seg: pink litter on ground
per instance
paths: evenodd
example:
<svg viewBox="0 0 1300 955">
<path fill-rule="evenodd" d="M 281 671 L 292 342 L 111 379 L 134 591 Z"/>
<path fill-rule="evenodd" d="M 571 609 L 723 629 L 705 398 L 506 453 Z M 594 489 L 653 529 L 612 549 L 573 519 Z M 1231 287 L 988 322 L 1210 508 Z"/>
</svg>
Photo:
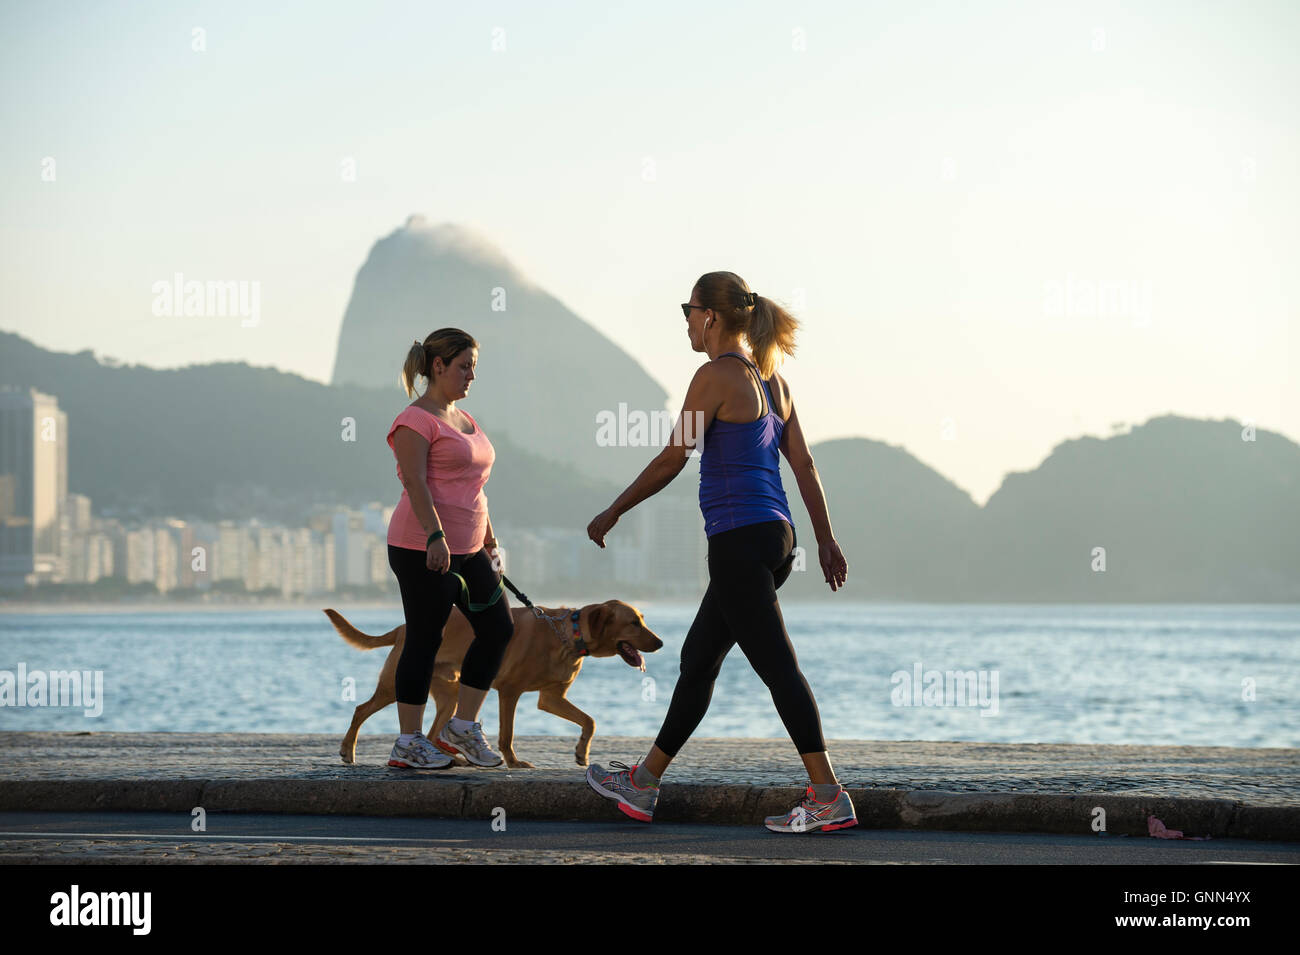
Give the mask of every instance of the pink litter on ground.
<svg viewBox="0 0 1300 955">
<path fill-rule="evenodd" d="M 1211 836 L 1185 836 L 1181 830 L 1169 830 L 1164 823 L 1153 815 L 1148 815 L 1148 833 L 1152 838 L 1169 839 L 1182 839 L 1199 841 L 1210 840 Z"/>
</svg>

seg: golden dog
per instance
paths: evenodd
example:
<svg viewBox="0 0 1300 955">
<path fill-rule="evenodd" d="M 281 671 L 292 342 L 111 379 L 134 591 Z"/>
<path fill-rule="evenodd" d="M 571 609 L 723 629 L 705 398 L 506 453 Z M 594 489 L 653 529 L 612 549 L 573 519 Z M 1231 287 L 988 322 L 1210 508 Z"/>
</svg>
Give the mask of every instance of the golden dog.
<svg viewBox="0 0 1300 955">
<path fill-rule="evenodd" d="M 537 608 L 555 620 L 539 618 L 527 607 L 511 607 L 515 628 L 492 686 L 498 693 L 500 723 L 499 750 L 508 768 L 533 768 L 531 764 L 518 758 L 513 749 L 513 720 L 519 698 L 524 692 L 539 691 L 538 708 L 576 723 L 582 730 L 575 752 L 577 765 L 586 766 L 595 727 L 594 719 L 565 698 L 584 662 L 574 645 L 570 609 Z M 610 600 L 580 609 L 579 630 L 590 657 L 621 656 L 629 665 L 645 670 L 640 653 L 661 650 L 663 641 L 645 625 L 643 614 L 624 601 Z M 344 763 L 353 763 L 359 728 L 371 715 L 395 702 L 395 673 L 404 642 L 405 623 L 381 636 L 365 635 L 334 610 L 327 608 L 324 612 L 345 641 L 363 651 L 391 645 L 373 696 L 356 707 L 353 720 L 339 750 Z M 452 608 L 436 658 L 429 692 L 436 702 L 436 714 L 428 738 L 434 739 L 455 711 L 461 664 L 473 637 L 472 626 L 457 607 Z"/>
</svg>

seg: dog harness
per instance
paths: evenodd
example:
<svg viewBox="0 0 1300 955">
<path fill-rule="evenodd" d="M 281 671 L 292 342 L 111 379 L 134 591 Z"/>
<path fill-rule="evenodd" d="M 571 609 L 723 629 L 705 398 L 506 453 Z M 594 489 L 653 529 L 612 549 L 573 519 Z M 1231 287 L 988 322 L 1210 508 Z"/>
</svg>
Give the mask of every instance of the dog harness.
<svg viewBox="0 0 1300 955">
<path fill-rule="evenodd" d="M 546 620 L 563 642 L 564 638 L 562 629 L 556 626 L 556 622 L 563 618 L 563 613 L 556 615 L 546 614 L 538 607 L 503 574 L 500 582 L 507 586 L 525 606 L 532 610 L 536 617 Z M 573 630 L 573 644 L 576 655 L 580 658 L 589 654 L 590 652 L 581 636 L 579 622 L 580 610 L 573 610 L 569 615 Z"/>
</svg>

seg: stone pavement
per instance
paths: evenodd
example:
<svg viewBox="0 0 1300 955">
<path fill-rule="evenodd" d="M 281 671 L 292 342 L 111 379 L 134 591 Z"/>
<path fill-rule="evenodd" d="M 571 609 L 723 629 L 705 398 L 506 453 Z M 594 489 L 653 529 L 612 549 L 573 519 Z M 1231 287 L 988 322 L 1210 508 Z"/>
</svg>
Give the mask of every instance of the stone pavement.
<svg viewBox="0 0 1300 955">
<path fill-rule="evenodd" d="M 393 736 L 362 735 L 355 765 L 342 764 L 338 755 L 339 734 L 79 733 L 0 732 L 0 810 L 95 811 L 119 810 L 284 812 L 488 818 L 497 806 L 520 818 L 566 819 L 617 818 L 613 804 L 591 792 L 573 758 L 571 737 L 519 737 L 515 751 L 536 769 L 399 770 L 385 766 Z M 1109 834 L 1146 835 L 1149 814 L 1188 835 L 1300 841 L 1300 750 L 957 742 L 831 740 L 827 745 L 837 773 L 854 800 L 860 825 L 876 828 L 1088 833 L 1100 808 Z M 751 824 L 792 807 L 807 781 L 789 740 L 697 738 L 689 741 L 667 774 L 655 817 L 664 821 Z M 636 763 L 653 740 L 596 736 L 591 761 Z"/>
</svg>

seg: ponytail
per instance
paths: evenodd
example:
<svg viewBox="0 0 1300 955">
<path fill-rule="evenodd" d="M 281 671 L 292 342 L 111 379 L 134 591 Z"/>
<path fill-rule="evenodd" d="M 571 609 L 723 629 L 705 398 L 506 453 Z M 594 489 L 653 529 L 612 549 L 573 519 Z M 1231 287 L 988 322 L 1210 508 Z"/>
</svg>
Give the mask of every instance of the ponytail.
<svg viewBox="0 0 1300 955">
<path fill-rule="evenodd" d="M 416 379 L 421 376 L 428 378 L 428 354 L 425 345 L 417 341 L 409 348 L 400 377 L 400 382 L 409 398 L 414 396 Z"/>
<path fill-rule="evenodd" d="M 789 312 L 770 299 L 755 294 L 755 304 L 745 334 L 751 346 L 755 363 L 764 379 L 770 378 L 775 371 L 781 357 L 793 354 L 795 350 L 795 332 L 800 324 Z"/>
</svg>

